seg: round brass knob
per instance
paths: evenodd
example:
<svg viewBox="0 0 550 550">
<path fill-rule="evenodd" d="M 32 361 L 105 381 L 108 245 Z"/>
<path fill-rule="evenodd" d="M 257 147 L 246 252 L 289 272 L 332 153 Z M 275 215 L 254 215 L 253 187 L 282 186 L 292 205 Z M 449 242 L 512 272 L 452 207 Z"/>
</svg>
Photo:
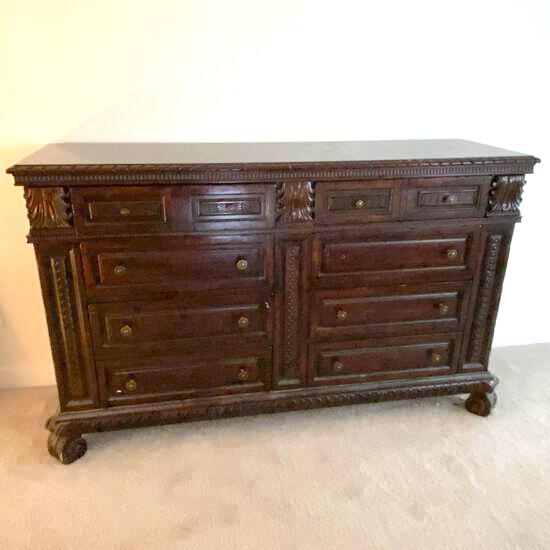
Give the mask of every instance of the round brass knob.
<svg viewBox="0 0 550 550">
<path fill-rule="evenodd" d="M 441 314 L 445 314 L 449 312 L 449 305 L 445 303 L 440 303 L 438 307 Z"/>
<path fill-rule="evenodd" d="M 248 370 L 244 368 L 240 368 L 237 376 L 238 380 L 242 382 L 248 380 L 249 376 Z"/>
<path fill-rule="evenodd" d="M 345 310 L 341 309 L 338 309 L 336 313 L 337 319 L 342 321 L 346 319 L 348 314 L 347 313 Z"/>
<path fill-rule="evenodd" d="M 335 372 L 340 372 L 344 369 L 344 365 L 342 361 L 337 360 L 333 362 L 333 368 Z"/>
<path fill-rule="evenodd" d="M 244 316 L 240 316 L 237 322 L 240 329 L 241 328 L 245 328 L 249 326 L 250 321 L 249 321 L 248 317 Z"/>
<path fill-rule="evenodd" d="M 131 212 L 129 208 L 125 207 L 124 207 L 120 209 L 120 215 L 123 216 L 129 216 Z"/>
<path fill-rule="evenodd" d="M 131 392 L 132 392 L 136 391 L 137 387 L 137 382 L 133 379 L 129 379 L 125 384 L 124 386 L 126 391 Z"/>
<path fill-rule="evenodd" d="M 241 259 L 236 262 L 236 268 L 240 271 L 244 271 L 248 269 L 248 261 L 245 259 Z"/>
<path fill-rule="evenodd" d="M 431 357 L 433 363 L 440 363 L 442 359 L 442 355 L 441 354 L 436 352 L 432 352 Z"/>
<path fill-rule="evenodd" d="M 455 204 L 458 202 L 458 198 L 457 195 L 451 194 L 449 195 L 445 195 L 443 198 L 443 202 L 446 203 L 451 204 Z"/>
<path fill-rule="evenodd" d="M 362 199 L 357 199 L 354 204 L 355 208 L 360 209 L 364 208 L 366 204 L 364 200 Z"/>
<path fill-rule="evenodd" d="M 113 270 L 115 275 L 120 275 L 124 274 L 127 270 L 127 268 L 123 265 L 116 265 Z"/>
<path fill-rule="evenodd" d="M 132 329 L 129 325 L 125 325 L 120 328 L 120 332 L 121 336 L 126 337 L 128 337 L 132 335 Z"/>
<path fill-rule="evenodd" d="M 449 248 L 448 250 L 447 248 L 446 254 L 449 259 L 456 259 L 458 256 L 458 250 L 455 248 Z"/>
</svg>

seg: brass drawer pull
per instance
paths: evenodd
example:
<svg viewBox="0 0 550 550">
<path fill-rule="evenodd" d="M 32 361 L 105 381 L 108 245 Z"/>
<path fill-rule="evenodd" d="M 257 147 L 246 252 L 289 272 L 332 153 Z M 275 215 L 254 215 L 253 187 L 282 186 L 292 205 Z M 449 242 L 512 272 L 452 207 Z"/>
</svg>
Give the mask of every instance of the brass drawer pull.
<svg viewBox="0 0 550 550">
<path fill-rule="evenodd" d="M 240 368 L 238 372 L 238 373 L 237 377 L 240 382 L 244 382 L 244 381 L 248 380 L 249 376 L 248 370 L 244 368 Z"/>
<path fill-rule="evenodd" d="M 239 259 L 236 263 L 236 268 L 240 271 L 246 271 L 248 268 L 248 261 L 245 259 Z"/>
<path fill-rule="evenodd" d="M 137 387 L 137 382 L 133 379 L 129 379 L 125 384 L 124 386 L 126 391 L 128 392 L 132 392 L 136 391 Z"/>
<path fill-rule="evenodd" d="M 458 250 L 455 248 L 449 248 L 448 250 L 447 248 L 446 254 L 449 259 L 456 259 L 458 256 Z"/>
<path fill-rule="evenodd" d="M 125 325 L 120 328 L 120 332 L 121 336 L 126 337 L 127 337 L 131 336 L 133 332 L 132 328 L 128 325 Z"/>
<path fill-rule="evenodd" d="M 335 360 L 333 363 L 333 370 L 336 372 L 341 372 L 344 368 L 344 363 L 338 360 Z"/>
<path fill-rule="evenodd" d="M 454 194 L 450 194 L 448 195 L 444 195 L 442 198 L 442 202 L 446 204 L 456 204 L 458 201 L 458 196 Z"/>
<path fill-rule="evenodd" d="M 442 354 L 437 352 L 432 352 L 431 357 L 432 362 L 435 363 L 440 363 L 442 359 Z"/>
<path fill-rule="evenodd" d="M 130 215 L 131 213 L 130 209 L 126 207 L 124 207 L 120 209 L 120 215 L 126 217 Z"/>
<path fill-rule="evenodd" d="M 362 199 L 357 199 L 354 203 L 354 207 L 358 209 L 361 209 L 365 207 L 366 206 L 366 202 Z"/>
<path fill-rule="evenodd" d="M 125 272 L 126 274 L 127 268 L 123 265 L 116 265 L 113 270 L 115 275 L 123 275 Z"/>
<path fill-rule="evenodd" d="M 342 321 L 346 319 L 348 315 L 346 311 L 342 309 L 338 309 L 336 313 L 336 316 L 338 320 Z"/>
<path fill-rule="evenodd" d="M 449 312 L 449 305 L 445 303 L 440 303 L 438 306 L 439 310 L 441 314 L 445 314 Z"/>
<path fill-rule="evenodd" d="M 250 322 L 248 317 L 244 316 L 240 316 L 237 322 L 239 327 L 240 328 L 244 328 L 248 327 Z"/>
</svg>

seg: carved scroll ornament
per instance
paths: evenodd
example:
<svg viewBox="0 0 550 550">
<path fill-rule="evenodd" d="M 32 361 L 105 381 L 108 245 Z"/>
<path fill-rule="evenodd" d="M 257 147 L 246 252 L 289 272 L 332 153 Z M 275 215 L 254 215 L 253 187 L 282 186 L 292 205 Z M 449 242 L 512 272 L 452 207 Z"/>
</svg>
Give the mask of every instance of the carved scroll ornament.
<svg viewBox="0 0 550 550">
<path fill-rule="evenodd" d="M 69 227 L 72 225 L 72 211 L 68 189 L 61 187 L 47 187 L 43 188 L 26 188 L 24 194 L 26 202 L 29 220 L 32 229 L 47 229 Z"/>
</svg>

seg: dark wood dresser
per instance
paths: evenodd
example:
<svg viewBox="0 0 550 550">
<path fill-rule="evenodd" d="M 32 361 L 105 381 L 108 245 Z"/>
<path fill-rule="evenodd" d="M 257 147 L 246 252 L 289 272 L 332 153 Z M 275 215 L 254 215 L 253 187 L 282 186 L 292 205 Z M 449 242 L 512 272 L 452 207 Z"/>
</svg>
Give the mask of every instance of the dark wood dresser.
<svg viewBox="0 0 550 550">
<path fill-rule="evenodd" d="M 531 173 L 538 158 L 461 140 L 237 144 L 50 144 L 8 170 L 24 189 L 30 224 L 29 240 L 35 247 L 59 392 L 60 411 L 48 421 L 50 454 L 67 464 L 86 453 L 83 433 L 157 424 L 427 396 L 469 393 L 465 408 L 484 417 L 495 403 L 496 378 L 486 369 L 514 224 L 520 219 L 519 206 L 526 173 Z"/>
</svg>

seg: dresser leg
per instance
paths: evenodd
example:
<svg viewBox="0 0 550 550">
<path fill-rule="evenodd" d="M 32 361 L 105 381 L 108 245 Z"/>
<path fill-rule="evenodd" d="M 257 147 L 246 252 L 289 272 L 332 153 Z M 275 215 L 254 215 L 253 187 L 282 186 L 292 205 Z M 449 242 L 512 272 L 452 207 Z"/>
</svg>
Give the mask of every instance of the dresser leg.
<svg viewBox="0 0 550 550">
<path fill-rule="evenodd" d="M 494 391 L 489 393 L 483 392 L 472 392 L 465 402 L 465 406 L 468 411 L 474 414 L 485 417 L 489 415 L 497 402 L 497 396 Z"/>
<path fill-rule="evenodd" d="M 87 444 L 85 439 L 80 434 L 70 430 L 65 427 L 57 427 L 49 434 L 48 441 L 48 450 L 51 455 L 63 464 L 69 464 L 81 458 L 87 452 Z"/>
</svg>

